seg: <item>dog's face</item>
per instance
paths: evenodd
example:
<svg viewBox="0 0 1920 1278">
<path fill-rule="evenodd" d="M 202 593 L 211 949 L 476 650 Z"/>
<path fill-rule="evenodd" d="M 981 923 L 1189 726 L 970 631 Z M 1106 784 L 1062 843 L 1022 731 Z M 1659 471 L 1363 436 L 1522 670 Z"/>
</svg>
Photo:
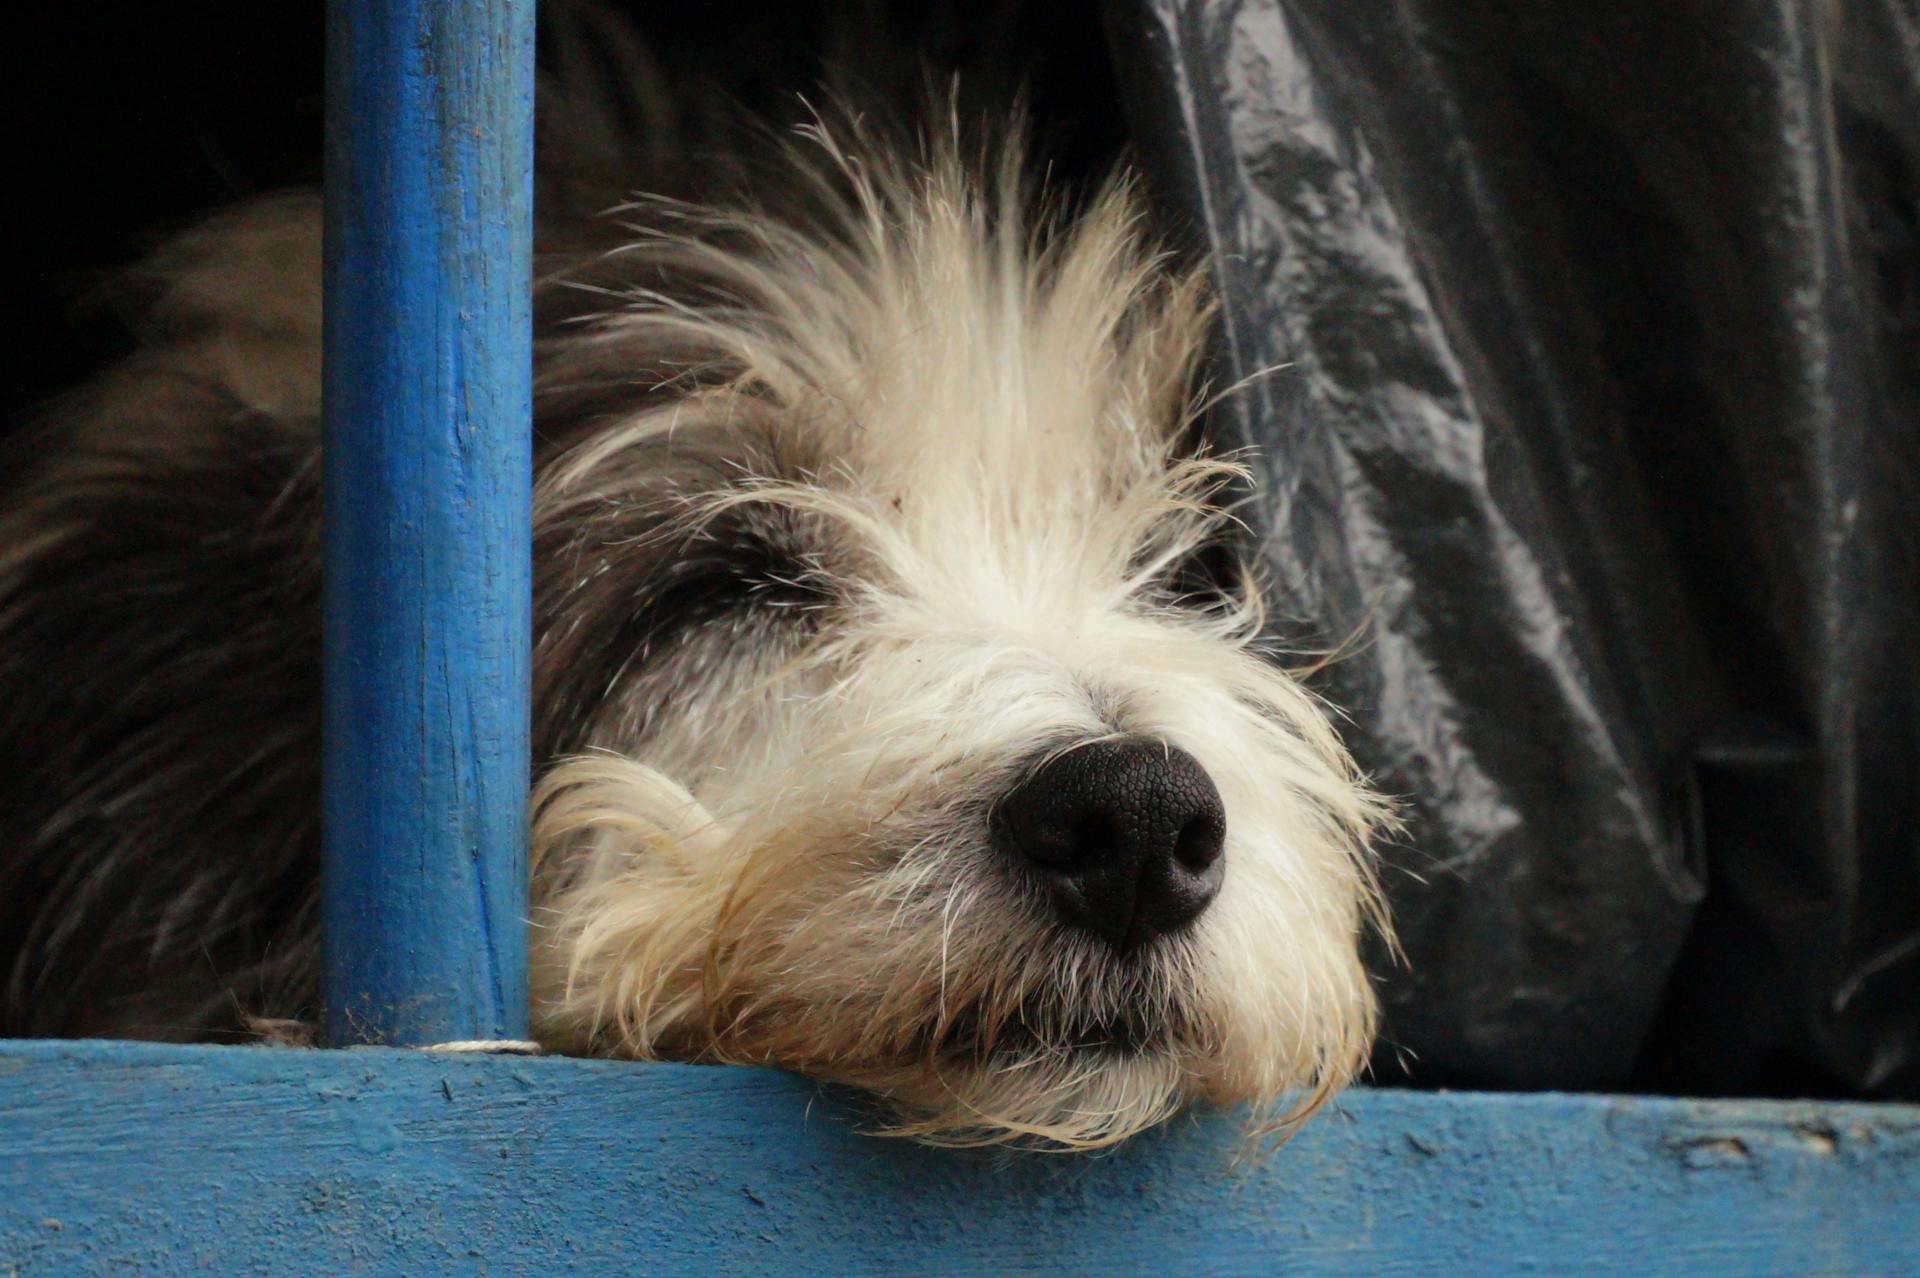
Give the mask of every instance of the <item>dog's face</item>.
<svg viewBox="0 0 1920 1278">
<path fill-rule="evenodd" d="M 580 387 L 640 386 L 624 413 L 606 410 L 541 472 L 538 704 L 548 747 L 571 754 L 542 783 L 536 815 L 536 1019 L 554 1042 L 645 1056 L 771 1064 L 870 1088 L 900 1105 L 900 1130 L 938 1139 L 1106 1143 L 1156 1122 L 1190 1099 L 1246 1100 L 1276 1119 L 1308 1107 L 1352 1076 L 1368 1048 L 1375 1004 L 1356 950 L 1375 903 L 1363 843 L 1377 811 L 1314 702 L 1250 644 L 1260 627 L 1253 596 L 1185 595 L 1183 571 L 1214 530 L 1224 466 L 1184 448 L 1205 314 L 1198 287 L 1141 252 L 1128 196 L 1110 193 L 1072 228 L 1036 231 L 1018 219 L 1011 176 L 984 184 L 939 155 L 918 168 L 842 167 L 846 214 L 809 234 L 775 218 L 680 220 L 615 260 L 638 281 L 628 307 L 567 337 L 542 365 L 549 403 L 567 405 Z"/>
</svg>

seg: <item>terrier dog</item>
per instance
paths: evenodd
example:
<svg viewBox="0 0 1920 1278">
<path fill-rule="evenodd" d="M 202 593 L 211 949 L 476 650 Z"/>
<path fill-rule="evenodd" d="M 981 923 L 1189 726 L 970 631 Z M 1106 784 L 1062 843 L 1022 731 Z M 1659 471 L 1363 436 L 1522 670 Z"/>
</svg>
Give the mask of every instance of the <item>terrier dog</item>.
<svg viewBox="0 0 1920 1278">
<path fill-rule="evenodd" d="M 1218 543 L 1230 465 L 1199 444 L 1196 374 L 1210 319 L 1202 276 L 1152 247 L 1134 187 L 1117 179 L 1069 216 L 1008 162 L 945 127 L 906 143 L 848 121 L 789 144 L 758 190 L 719 207 L 642 200 L 611 217 L 612 251 L 548 256 L 537 281 L 534 1024 L 554 1050 L 776 1066 L 867 1089 L 891 1102 L 896 1131 L 935 1141 L 1097 1146 L 1134 1134 L 1194 1100 L 1247 1103 L 1274 1125 L 1304 1115 L 1351 1078 L 1366 1056 L 1376 1009 L 1358 944 L 1382 920 L 1366 843 L 1381 814 L 1314 698 L 1260 649 L 1260 596 L 1244 579 L 1197 590 L 1195 558 Z M 6 472 L 0 517 L 0 941 L 5 1033 L 207 1038 L 311 1012 L 317 999 L 319 221 L 304 195 L 247 206 L 186 234 L 150 262 L 144 348 L 63 406 Z"/>
</svg>

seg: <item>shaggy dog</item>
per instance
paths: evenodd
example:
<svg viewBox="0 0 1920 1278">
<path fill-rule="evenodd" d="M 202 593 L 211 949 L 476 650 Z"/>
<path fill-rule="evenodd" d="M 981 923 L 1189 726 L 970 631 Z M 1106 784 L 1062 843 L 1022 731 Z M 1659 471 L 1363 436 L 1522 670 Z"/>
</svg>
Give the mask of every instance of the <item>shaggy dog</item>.
<svg viewBox="0 0 1920 1278">
<path fill-rule="evenodd" d="M 1192 1100 L 1245 1101 L 1276 1125 L 1310 1110 L 1350 1078 L 1367 1054 L 1376 1007 L 1357 947 L 1379 912 L 1365 845 L 1380 814 L 1313 698 L 1256 646 L 1262 611 L 1250 587 L 1201 588 L 1193 564 L 1220 538 L 1219 492 L 1235 471 L 1197 445 L 1195 376 L 1209 315 L 1202 280 L 1146 243 L 1136 192 L 1120 179 L 1068 212 L 1022 176 L 1011 145 L 969 144 L 952 116 L 908 140 L 850 119 L 791 141 L 714 207 L 657 199 L 624 206 L 593 228 L 544 216 L 536 298 L 534 1026 L 555 1050 L 772 1065 L 868 1089 L 891 1101 L 898 1131 L 936 1140 L 1099 1146 L 1143 1129 Z M 233 211 L 176 240 L 144 268 L 146 330 L 141 351 L 72 398 L 9 461 L 0 510 L 0 1032 L 207 1039 L 313 1013 L 317 995 L 319 216 L 315 198 L 283 197 Z"/>
</svg>

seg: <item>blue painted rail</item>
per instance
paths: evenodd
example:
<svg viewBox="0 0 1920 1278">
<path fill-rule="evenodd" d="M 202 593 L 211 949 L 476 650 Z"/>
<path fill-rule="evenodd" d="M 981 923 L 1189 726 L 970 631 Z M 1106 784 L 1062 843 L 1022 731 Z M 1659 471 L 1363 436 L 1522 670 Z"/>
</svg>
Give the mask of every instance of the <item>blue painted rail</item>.
<svg viewBox="0 0 1920 1278">
<path fill-rule="evenodd" d="M 0 1274 L 160 1273 L 367 1275 L 626 1273 L 681 1274 L 1353 1274 L 1910 1275 L 1920 1271 L 1920 1110 L 1916 1107 L 1357 1091 L 1267 1162 L 1234 1171 L 1238 1125 L 1226 1114 L 1181 1121 L 1099 1158 L 932 1151 L 855 1134 L 861 1115 L 795 1078 L 754 1070 L 543 1059 L 453 1057 L 382 1049 L 324 1052 L 118 1044 L 0 1044 Z"/>
<path fill-rule="evenodd" d="M 330 1041 L 417 1044 L 451 1039 L 520 1038 L 526 1034 L 526 851 L 530 613 L 530 501 L 532 0 L 331 0 L 328 6 L 325 287 L 324 976 Z"/>
</svg>

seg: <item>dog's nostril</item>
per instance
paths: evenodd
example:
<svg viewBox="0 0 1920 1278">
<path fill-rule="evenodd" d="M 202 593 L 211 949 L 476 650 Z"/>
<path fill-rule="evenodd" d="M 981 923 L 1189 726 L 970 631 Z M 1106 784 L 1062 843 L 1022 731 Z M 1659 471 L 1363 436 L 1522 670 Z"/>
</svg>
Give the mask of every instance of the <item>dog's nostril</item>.
<svg viewBox="0 0 1920 1278">
<path fill-rule="evenodd" d="M 1194 872 L 1204 872 L 1218 861 L 1224 851 L 1224 822 L 1217 803 L 1213 808 L 1193 817 L 1180 831 L 1175 843 L 1174 855 L 1181 865 Z"/>
<path fill-rule="evenodd" d="M 1201 765 L 1188 753 L 1155 740 L 1125 739 L 1083 745 L 1042 763 L 1008 794 L 996 811 L 996 838 L 1044 883 L 1062 920 L 1100 935 L 1124 951 L 1189 925 L 1215 898 L 1223 875 L 1225 813 L 1216 786 Z"/>
</svg>

